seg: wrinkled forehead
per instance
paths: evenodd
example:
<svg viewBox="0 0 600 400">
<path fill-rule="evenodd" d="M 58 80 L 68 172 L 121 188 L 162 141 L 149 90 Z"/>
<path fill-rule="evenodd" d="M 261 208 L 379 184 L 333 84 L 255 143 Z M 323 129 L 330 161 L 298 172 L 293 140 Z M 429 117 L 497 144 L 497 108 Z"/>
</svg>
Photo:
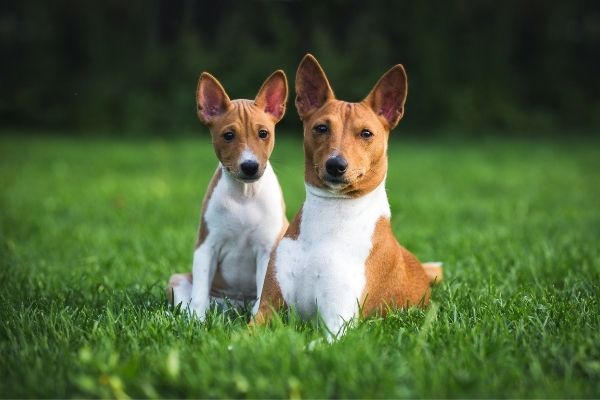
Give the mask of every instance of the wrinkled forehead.
<svg viewBox="0 0 600 400">
<path fill-rule="evenodd" d="M 311 130 L 314 125 L 323 123 L 328 125 L 337 130 L 345 130 L 368 129 L 374 131 L 379 131 L 385 128 L 373 110 L 367 105 L 361 102 L 355 103 L 338 100 L 334 100 L 327 103 L 312 115 L 307 123 L 311 125 L 307 127 Z"/>
<path fill-rule="evenodd" d="M 257 131 L 261 128 L 271 130 L 274 126 L 273 120 L 260 108 L 251 100 L 246 100 L 238 99 L 231 102 L 233 107 L 214 123 L 212 130 L 218 132 L 220 132 L 226 129 L 233 129 L 239 132 L 242 132 L 246 130 Z"/>
</svg>

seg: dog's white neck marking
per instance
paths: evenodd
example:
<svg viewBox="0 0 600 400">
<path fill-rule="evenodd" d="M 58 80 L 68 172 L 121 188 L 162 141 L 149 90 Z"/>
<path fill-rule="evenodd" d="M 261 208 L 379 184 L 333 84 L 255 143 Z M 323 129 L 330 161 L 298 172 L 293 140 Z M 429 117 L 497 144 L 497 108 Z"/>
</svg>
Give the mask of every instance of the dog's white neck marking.
<svg viewBox="0 0 600 400">
<path fill-rule="evenodd" d="M 307 199 L 309 194 L 313 196 L 318 197 L 332 199 L 351 199 L 351 197 L 347 195 L 343 194 L 339 194 L 327 189 L 319 188 L 305 183 L 305 187 L 307 195 Z"/>
<path fill-rule="evenodd" d="M 385 179 L 374 191 L 357 198 L 341 198 L 324 189 L 319 189 L 306 184 L 306 198 L 302 211 L 299 237 L 295 240 L 286 237 L 281 241 L 276 253 L 276 273 L 285 301 L 297 310 L 302 317 L 309 318 L 318 311 L 332 334 L 339 334 L 344 323 L 357 315 L 359 302 L 366 282 L 365 271 L 365 264 L 371 250 L 373 233 L 377 222 L 381 217 L 390 218 L 390 209 L 385 190 Z"/>
</svg>

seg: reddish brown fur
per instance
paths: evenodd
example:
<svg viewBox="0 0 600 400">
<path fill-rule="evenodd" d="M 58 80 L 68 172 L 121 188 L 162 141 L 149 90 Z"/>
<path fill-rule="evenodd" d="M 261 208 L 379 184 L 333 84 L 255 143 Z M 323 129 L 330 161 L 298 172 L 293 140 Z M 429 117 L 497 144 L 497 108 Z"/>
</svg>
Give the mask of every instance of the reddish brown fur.
<svg viewBox="0 0 600 400">
<path fill-rule="evenodd" d="M 210 199 L 214 190 L 222 176 L 222 168 L 218 167 L 213 176 L 209 184 L 208 189 L 206 193 L 202 203 L 201 214 L 201 219 L 197 242 L 195 248 L 198 248 L 204 241 L 208 235 L 208 227 L 204 218 L 207 206 Z"/>
<path fill-rule="evenodd" d="M 328 184 L 324 180 L 326 161 L 334 154 L 343 156 L 349 163 L 348 170 L 345 176 L 347 184 L 337 192 L 353 197 L 359 197 L 373 190 L 384 177 L 387 170 L 387 160 L 385 152 L 387 147 L 388 133 L 384 126 L 371 109 L 364 103 L 350 103 L 334 99 L 310 115 L 304 122 L 305 181 L 315 187 L 328 188 Z M 330 134 L 322 135 L 313 132 L 313 127 L 326 122 L 330 130 Z M 370 140 L 361 139 L 360 134 L 364 128 L 375 134 Z"/>
<path fill-rule="evenodd" d="M 240 172 L 238 162 L 243 151 L 248 149 L 255 155 L 260 166 L 258 176 L 262 175 L 275 143 L 275 124 L 283 117 L 287 95 L 287 81 L 282 71 L 275 71 L 263 84 L 254 100 L 230 100 L 222 86 L 214 77 L 207 73 L 203 73 L 200 77 L 197 92 L 198 115 L 201 121 L 209 127 L 216 155 L 226 169 L 235 176 L 239 176 Z M 226 141 L 223 136 L 225 132 L 232 132 L 236 135 L 232 141 Z M 268 137 L 264 139 L 260 138 L 258 134 L 261 129 L 268 131 Z"/>
<path fill-rule="evenodd" d="M 415 305 L 428 305 L 430 289 L 428 278 L 418 259 L 398 243 L 393 234 L 389 220 L 385 218 L 380 218 L 376 225 L 372 240 L 373 246 L 366 263 L 366 284 L 361 302 L 363 315 L 368 315 L 375 312 L 385 314 L 388 307 L 403 307 Z"/>
<path fill-rule="evenodd" d="M 403 113 L 406 94 L 406 75 L 402 66 L 398 65 L 389 70 L 376 84 L 367 97 L 359 103 L 353 103 L 337 100 L 324 72 L 314 57 L 307 55 L 300 64 L 296 77 L 296 106 L 304 125 L 305 177 L 306 182 L 316 187 L 329 188 L 325 179 L 325 162 L 333 155 L 343 156 L 349 163 L 348 170 L 344 176 L 347 182 L 343 187 L 335 189 L 339 193 L 354 197 L 359 197 L 373 190 L 383 179 L 387 171 L 387 143 L 390 129 L 396 126 Z M 322 124 L 328 125 L 329 131 L 326 135 L 315 132 L 315 127 Z M 365 129 L 373 133 L 373 137 L 366 140 L 359 135 Z"/>
</svg>

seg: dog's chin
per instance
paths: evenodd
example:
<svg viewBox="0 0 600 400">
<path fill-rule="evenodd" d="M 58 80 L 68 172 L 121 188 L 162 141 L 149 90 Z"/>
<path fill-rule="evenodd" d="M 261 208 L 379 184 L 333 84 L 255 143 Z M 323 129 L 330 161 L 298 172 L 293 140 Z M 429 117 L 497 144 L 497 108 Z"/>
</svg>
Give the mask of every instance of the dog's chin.
<svg viewBox="0 0 600 400">
<path fill-rule="evenodd" d="M 252 177 L 248 177 L 244 175 L 235 175 L 234 178 L 241 183 L 249 184 L 257 182 L 262 177 L 262 173 L 260 174 Z"/>
<path fill-rule="evenodd" d="M 335 193 L 339 192 L 343 190 L 352 183 L 347 180 L 342 178 L 338 178 L 327 175 L 320 178 L 323 183 L 328 190 Z"/>
</svg>

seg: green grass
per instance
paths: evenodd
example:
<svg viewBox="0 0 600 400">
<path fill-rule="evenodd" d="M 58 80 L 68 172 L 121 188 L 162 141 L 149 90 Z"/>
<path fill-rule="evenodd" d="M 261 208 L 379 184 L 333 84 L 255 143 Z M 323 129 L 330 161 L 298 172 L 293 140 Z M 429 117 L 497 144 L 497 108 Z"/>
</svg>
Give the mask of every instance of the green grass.
<svg viewBox="0 0 600 400">
<path fill-rule="evenodd" d="M 205 135 L 196 139 L 94 140 L 19 138 L 16 134 L 0 138 L 0 397 L 600 397 L 600 143 L 556 140 L 409 141 L 395 140 L 391 143 L 388 188 L 395 232 L 401 242 L 423 260 L 444 260 L 446 281 L 434 291 L 432 308 L 397 312 L 384 319 L 367 319 L 336 343 L 327 345 L 318 326 L 292 320 L 249 334 L 244 315 L 213 313 L 204 325 L 187 319 L 166 307 L 163 288 L 170 273 L 189 270 L 201 199 L 217 161 Z M 290 217 L 304 200 L 301 141 L 280 137 L 272 160 L 285 192 Z"/>
</svg>

